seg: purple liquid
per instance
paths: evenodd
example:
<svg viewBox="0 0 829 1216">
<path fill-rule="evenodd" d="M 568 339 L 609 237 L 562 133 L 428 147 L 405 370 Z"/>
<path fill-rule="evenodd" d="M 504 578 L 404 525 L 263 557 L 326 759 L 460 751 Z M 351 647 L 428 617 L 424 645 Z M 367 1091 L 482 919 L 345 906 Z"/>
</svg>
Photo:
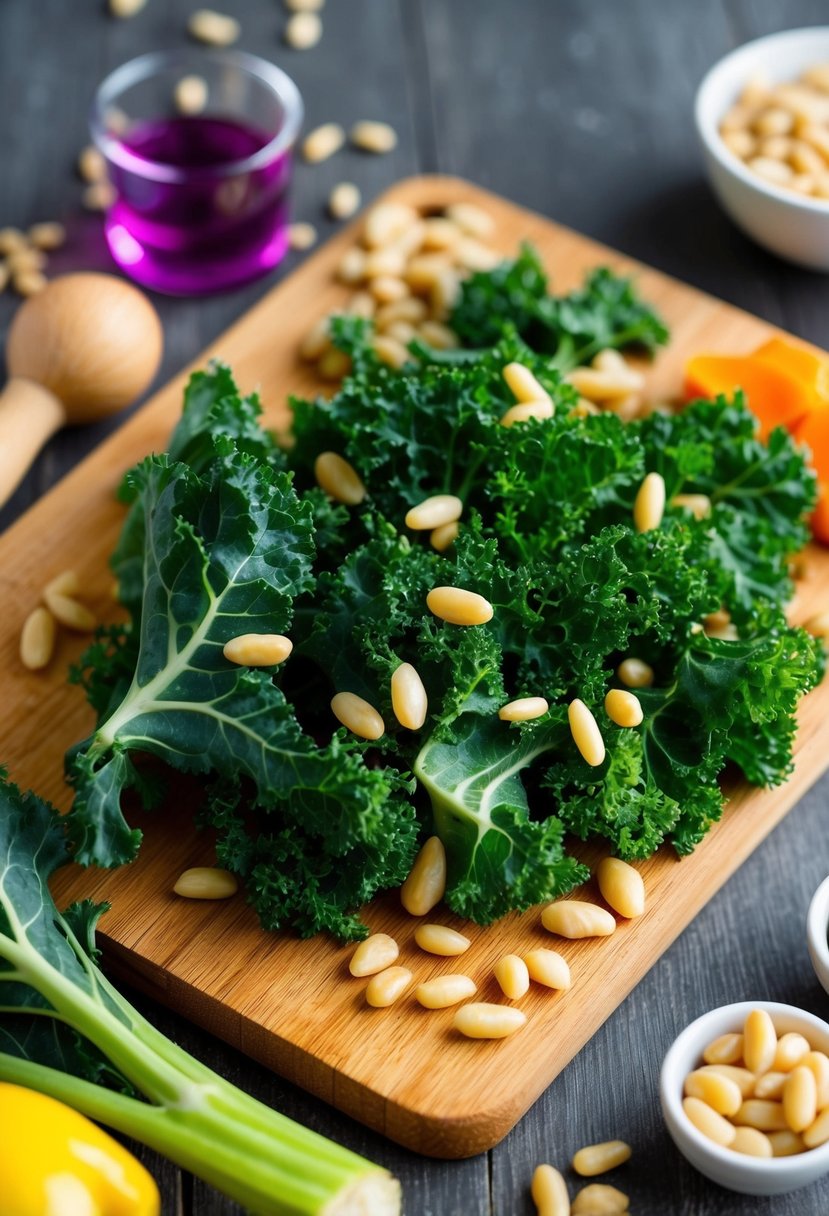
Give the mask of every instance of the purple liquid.
<svg viewBox="0 0 829 1216">
<path fill-rule="evenodd" d="M 226 167 L 261 150 L 273 137 L 252 125 L 229 118 L 177 117 L 137 124 L 121 140 L 125 164 L 109 163 L 109 171 L 119 197 L 106 216 L 106 235 L 112 255 L 127 274 L 144 285 L 168 294 L 205 294 L 233 287 L 266 272 L 280 261 L 287 248 L 287 192 L 291 174 L 291 152 L 285 152 L 263 166 L 247 172 L 227 172 Z M 166 182 L 147 176 L 148 162 L 175 167 L 181 180 Z"/>
</svg>

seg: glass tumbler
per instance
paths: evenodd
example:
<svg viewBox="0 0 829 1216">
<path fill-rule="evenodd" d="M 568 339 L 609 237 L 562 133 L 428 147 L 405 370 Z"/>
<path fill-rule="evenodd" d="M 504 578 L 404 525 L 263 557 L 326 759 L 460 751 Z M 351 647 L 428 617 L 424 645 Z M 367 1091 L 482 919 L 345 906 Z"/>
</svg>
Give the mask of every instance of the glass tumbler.
<svg viewBox="0 0 829 1216">
<path fill-rule="evenodd" d="M 159 292 L 177 295 L 201 295 L 232 288 L 268 271 L 280 261 L 287 248 L 288 196 L 292 173 L 292 153 L 304 112 L 300 95 L 293 81 L 273 63 L 239 51 L 187 49 L 143 55 L 117 68 L 100 85 L 93 104 L 91 123 L 92 138 L 104 157 L 115 195 L 105 214 L 106 239 L 115 262 L 134 280 Z"/>
</svg>

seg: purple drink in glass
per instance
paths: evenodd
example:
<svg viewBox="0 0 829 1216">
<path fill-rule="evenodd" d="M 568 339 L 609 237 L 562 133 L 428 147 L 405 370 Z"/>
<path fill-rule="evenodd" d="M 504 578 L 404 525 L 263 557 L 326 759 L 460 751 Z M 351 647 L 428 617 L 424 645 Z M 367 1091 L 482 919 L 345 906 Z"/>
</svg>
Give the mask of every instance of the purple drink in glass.
<svg viewBox="0 0 829 1216">
<path fill-rule="evenodd" d="M 93 135 L 105 156 L 116 197 L 105 219 L 106 237 L 114 259 L 128 275 L 144 285 L 169 294 L 206 294 L 239 285 L 269 270 L 281 259 L 287 248 L 288 192 L 292 168 L 292 149 L 301 116 L 301 102 L 292 82 L 270 63 L 235 52 L 188 52 L 144 56 L 115 71 L 100 88 L 93 119 Z M 208 86 L 209 112 L 194 116 L 170 115 L 170 101 L 176 81 L 193 70 L 193 58 Z"/>
</svg>

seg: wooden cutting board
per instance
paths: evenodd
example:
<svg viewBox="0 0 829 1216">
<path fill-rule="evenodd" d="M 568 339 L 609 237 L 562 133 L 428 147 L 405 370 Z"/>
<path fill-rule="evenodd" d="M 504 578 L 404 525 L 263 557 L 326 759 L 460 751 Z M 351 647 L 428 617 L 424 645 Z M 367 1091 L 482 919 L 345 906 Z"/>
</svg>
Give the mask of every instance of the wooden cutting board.
<svg viewBox="0 0 829 1216">
<path fill-rule="evenodd" d="M 453 1010 L 426 1012 L 408 995 L 392 1010 L 371 1010 L 363 1002 L 363 982 L 348 977 L 349 950 L 322 938 L 305 942 L 261 931 L 241 895 L 222 904 L 187 902 L 170 893 L 183 868 L 212 862 L 211 840 L 196 835 L 186 806 L 135 819 L 146 833 L 139 860 L 115 872 L 68 870 L 56 883 L 60 900 L 83 896 L 113 903 L 100 928 L 105 955 L 112 971 L 296 1083 L 393 1139 L 429 1155 L 458 1158 L 483 1151 L 501 1138 L 598 1028 L 684 927 L 829 764 L 829 683 L 803 704 L 794 777 L 782 788 L 767 792 L 739 786 L 723 819 L 692 857 L 679 861 L 668 848 L 642 866 L 648 897 L 647 914 L 605 939 L 564 944 L 541 930 L 538 910 L 484 928 L 465 925 L 438 909 L 432 918 L 464 928 L 473 944 L 461 959 L 439 960 L 418 952 L 412 941 L 414 924 L 391 894 L 365 910 L 370 927 L 393 934 L 418 981 L 459 969 L 475 977 L 482 1000 L 502 1000 L 491 973 L 500 955 L 543 945 L 559 948 L 571 964 L 574 986 L 564 995 L 534 987 L 521 1004 L 529 1023 L 511 1039 L 498 1042 L 467 1041 L 451 1031 Z M 0 618 L 4 694 L 0 702 L 0 756 L 18 782 L 66 807 L 70 799 L 61 777 L 64 748 L 89 733 L 93 720 L 80 691 L 65 684 L 66 666 L 83 648 L 81 639 L 62 638 L 58 655 L 44 675 L 24 672 L 17 654 L 20 627 L 47 578 L 70 566 L 80 571 L 89 601 L 103 620 L 114 616 L 107 565 L 123 515 L 112 495 L 124 469 L 150 451 L 162 450 L 180 409 L 185 371 L 0 538 L 0 568 L 6 607 Z M 767 324 L 473 186 L 451 178 L 423 177 L 400 183 L 387 196 L 433 210 L 460 199 L 478 202 L 498 220 L 498 245 L 509 255 L 525 237 L 539 248 L 559 291 L 578 283 L 587 269 L 602 263 L 637 273 L 642 294 L 667 318 L 673 341 L 648 373 L 653 393 L 676 395 L 683 361 L 692 351 L 750 349 L 774 331 Z M 319 387 L 294 353 L 301 337 L 319 316 L 343 303 L 346 292 L 332 275 L 344 250 L 356 239 L 358 220 L 271 292 L 192 365 L 216 355 L 230 363 L 244 392 L 259 386 L 271 424 L 284 424 L 287 393 L 313 393 Z M 829 604 L 829 553 L 813 551 L 792 611 L 796 621 Z M 594 861 L 599 850 L 579 849 L 585 860 Z"/>
</svg>

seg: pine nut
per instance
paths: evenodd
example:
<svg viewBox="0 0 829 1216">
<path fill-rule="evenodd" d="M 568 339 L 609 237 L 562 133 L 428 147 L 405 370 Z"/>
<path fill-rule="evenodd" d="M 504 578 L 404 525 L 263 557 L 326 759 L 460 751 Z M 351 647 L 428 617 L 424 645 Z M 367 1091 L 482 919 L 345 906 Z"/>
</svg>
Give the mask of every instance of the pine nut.
<svg viewBox="0 0 829 1216">
<path fill-rule="evenodd" d="M 317 372 L 324 380 L 337 381 L 342 379 L 350 372 L 352 364 L 350 357 L 344 351 L 333 347 L 322 354 L 317 364 Z"/>
<path fill-rule="evenodd" d="M 349 971 L 352 976 L 359 978 L 376 974 L 391 966 L 399 957 L 399 948 L 397 942 L 390 936 L 384 933 L 375 933 L 359 943 L 353 953 L 349 963 Z"/>
<path fill-rule="evenodd" d="M 461 1006 L 454 1015 L 453 1024 L 455 1029 L 468 1038 L 493 1040 L 506 1038 L 526 1024 L 526 1015 L 520 1010 L 514 1007 L 482 1002 L 475 1002 Z"/>
<path fill-rule="evenodd" d="M 326 0 L 283 0 L 286 8 L 293 12 L 319 12 L 324 6 Z"/>
<path fill-rule="evenodd" d="M 789 161 L 798 173 L 820 175 L 825 167 L 824 159 L 811 145 L 801 140 L 794 140 L 789 155 Z"/>
<path fill-rule="evenodd" d="M 312 48 L 320 41 L 323 31 L 322 21 L 316 12 L 308 11 L 296 12 L 287 22 L 283 34 L 285 42 L 294 49 L 305 50 Z"/>
<path fill-rule="evenodd" d="M 793 177 L 793 170 L 788 164 L 768 157 L 756 156 L 747 161 L 747 165 L 752 171 L 765 180 L 776 185 L 788 185 Z"/>
<path fill-rule="evenodd" d="M 93 145 L 87 145 L 79 153 L 77 163 L 77 170 L 80 177 L 87 183 L 96 183 L 106 181 L 107 177 L 106 161 L 97 147 Z"/>
<path fill-rule="evenodd" d="M 633 509 L 633 520 L 636 531 L 641 533 L 658 528 L 662 520 L 665 504 L 665 485 L 663 477 L 659 473 L 651 472 L 644 479 L 637 493 Z"/>
<path fill-rule="evenodd" d="M 52 591 L 48 593 L 44 590 L 44 598 L 47 607 L 59 624 L 73 631 L 84 633 L 94 632 L 98 623 L 92 612 L 84 605 L 69 596 Z"/>
<path fill-rule="evenodd" d="M 760 1099 L 766 1099 L 777 1100 L 782 1098 L 783 1090 L 788 1073 L 773 1071 L 762 1075 L 755 1081 L 753 1096 Z"/>
<path fill-rule="evenodd" d="M 211 46 L 222 47 L 230 45 L 239 39 L 241 31 L 240 23 L 233 17 L 207 9 L 203 9 L 193 12 L 188 21 L 187 29 L 192 38 L 198 41 Z"/>
<path fill-rule="evenodd" d="M 315 477 L 320 487 L 334 500 L 347 505 L 356 506 L 366 498 L 366 489 L 355 469 L 344 458 L 333 452 L 325 451 L 317 457 L 314 464 Z"/>
<path fill-rule="evenodd" d="M 146 4 L 146 0 L 109 0 L 109 12 L 114 16 L 121 19 L 127 19 L 132 17 L 142 10 Z"/>
<path fill-rule="evenodd" d="M 304 139 L 301 147 L 302 155 L 305 161 L 311 163 L 318 163 L 335 154 L 343 145 L 345 141 L 345 133 L 340 123 L 328 122 L 313 129 Z"/>
<path fill-rule="evenodd" d="M 502 258 L 497 252 L 471 237 L 463 237 L 454 247 L 453 252 L 454 258 L 458 265 L 473 273 L 489 271 L 501 262 Z"/>
<path fill-rule="evenodd" d="M 765 1131 L 785 1130 L 788 1126 L 784 1115 L 782 1102 L 752 1098 L 745 1100 L 733 1117 L 736 1124 L 749 1126 Z"/>
<path fill-rule="evenodd" d="M 704 1102 L 719 1114 L 732 1117 L 740 1108 L 743 1101 L 741 1091 L 734 1081 L 721 1074 L 699 1070 L 689 1073 L 684 1082 L 684 1092 L 686 1096 L 697 1098 Z"/>
<path fill-rule="evenodd" d="M 717 1073 L 735 1081 L 744 1099 L 752 1096 L 756 1079 L 755 1074 L 744 1067 L 723 1064 L 705 1064 L 696 1071 Z"/>
<path fill-rule="evenodd" d="M 789 160 L 794 144 L 794 140 L 784 135 L 766 137 L 760 142 L 757 155 L 783 161 Z"/>
<path fill-rule="evenodd" d="M 465 953 L 469 948 L 472 942 L 467 937 L 447 926 L 431 923 L 424 923 L 417 926 L 414 936 L 415 941 L 420 948 L 428 953 L 445 957 L 452 957 Z"/>
<path fill-rule="evenodd" d="M 800 194 L 807 195 L 811 195 L 817 193 L 817 182 L 814 176 L 809 173 L 803 172 L 794 174 L 789 183 L 789 189 Z"/>
<path fill-rule="evenodd" d="M 360 191 L 355 184 L 348 182 L 343 182 L 334 187 L 329 196 L 328 203 L 328 210 L 332 218 L 340 220 L 351 218 L 359 209 L 361 201 Z"/>
<path fill-rule="evenodd" d="M 484 239 L 491 236 L 495 229 L 495 221 L 486 211 L 474 204 L 459 202 L 446 207 L 445 213 L 448 218 L 469 235 Z"/>
<path fill-rule="evenodd" d="M 606 1172 L 628 1161 L 633 1153 L 628 1144 L 619 1139 L 594 1145 L 584 1147 L 576 1152 L 572 1160 L 572 1167 L 578 1175 L 590 1177 Z"/>
<path fill-rule="evenodd" d="M 531 1186 L 531 1195 L 537 1210 L 537 1216 L 569 1216 L 571 1210 L 566 1183 L 561 1173 L 549 1164 L 539 1164 L 534 1171 Z"/>
<path fill-rule="evenodd" d="M 461 239 L 462 233 L 457 224 L 445 217 L 435 216 L 424 221 L 424 229 L 422 243 L 422 248 L 427 251 L 448 251 L 455 247 Z"/>
<path fill-rule="evenodd" d="M 422 220 L 415 218 L 394 240 L 394 245 L 407 259 L 411 257 L 421 249 L 425 226 Z"/>
<path fill-rule="evenodd" d="M 361 249 L 355 247 L 348 250 L 340 261 L 337 270 L 337 277 L 341 282 L 351 285 L 357 285 L 365 279 L 366 255 Z"/>
<path fill-rule="evenodd" d="M 43 592 L 44 598 L 54 594 L 60 594 L 76 597 L 81 591 L 80 581 L 76 571 L 69 569 L 62 572 L 52 578 L 45 586 Z"/>
<path fill-rule="evenodd" d="M 421 299 L 410 296 L 384 305 L 377 310 L 375 324 L 378 331 L 384 331 L 388 326 L 400 321 L 405 321 L 415 325 L 423 321 L 427 314 L 427 308 L 425 302 Z"/>
<path fill-rule="evenodd" d="M 197 75 L 188 75 L 179 80 L 174 90 L 174 104 L 179 113 L 185 115 L 197 115 L 204 111 L 208 102 L 208 86 L 205 79 Z"/>
<path fill-rule="evenodd" d="M 27 241 L 25 236 L 20 230 L 10 227 L 0 228 L 0 254 L 7 255 L 27 247 Z"/>
<path fill-rule="evenodd" d="M 706 518 L 710 515 L 712 507 L 710 498 L 703 494 L 680 494 L 674 496 L 670 501 L 671 507 L 687 510 L 698 520 Z"/>
<path fill-rule="evenodd" d="M 444 896 L 446 884 L 446 858 L 444 845 L 438 836 L 431 836 L 424 844 L 418 853 L 411 870 L 400 890 L 401 902 L 406 911 L 415 916 L 423 916 L 433 909 Z"/>
<path fill-rule="evenodd" d="M 786 135 L 792 130 L 794 123 L 793 115 L 787 110 L 781 107 L 770 107 L 762 112 L 754 121 L 754 129 L 758 134 L 767 136 Z"/>
<path fill-rule="evenodd" d="M 826 1108 L 802 1134 L 803 1142 L 807 1148 L 815 1148 L 829 1141 L 829 1108 Z"/>
<path fill-rule="evenodd" d="M 47 263 L 46 255 L 41 251 L 30 247 L 11 253 L 6 260 L 6 266 L 13 275 L 23 272 L 43 269 Z"/>
<path fill-rule="evenodd" d="M 740 159 L 746 159 L 753 154 L 757 142 L 748 130 L 737 130 L 735 131 L 721 131 L 721 137 L 726 146 Z"/>
<path fill-rule="evenodd" d="M 331 348 L 330 325 L 330 318 L 324 317 L 317 321 L 307 333 L 300 344 L 299 349 L 300 357 L 307 361 L 315 361 Z"/>
<path fill-rule="evenodd" d="M 393 711 L 400 725 L 409 730 L 419 730 L 424 724 L 428 708 L 428 698 L 420 676 L 414 666 L 408 663 L 401 663 L 394 671 L 391 678 L 391 698 Z"/>
<path fill-rule="evenodd" d="M 810 1054 L 811 1048 L 809 1043 L 803 1035 L 795 1032 L 790 1032 L 781 1036 L 777 1043 L 773 1066 L 776 1071 L 789 1072 L 802 1062 L 806 1056 Z"/>
<path fill-rule="evenodd" d="M 406 262 L 404 255 L 393 245 L 388 245 L 371 251 L 365 256 L 364 265 L 364 273 L 367 278 L 388 277 L 398 277 L 404 273 Z"/>
<path fill-rule="evenodd" d="M 451 272 L 451 267 L 444 254 L 436 253 L 424 253 L 411 258 L 406 268 L 405 275 L 406 280 L 413 292 L 423 294 L 429 293 L 444 273 Z"/>
<path fill-rule="evenodd" d="M 829 132 L 822 127 L 817 125 L 810 124 L 803 127 L 799 132 L 800 138 L 813 147 L 823 156 L 825 160 L 829 160 Z"/>
<path fill-rule="evenodd" d="M 434 320 L 424 320 L 419 327 L 419 337 L 434 349 L 443 350 L 451 350 L 460 348 L 460 341 L 456 333 L 448 326 L 442 322 Z"/>
<path fill-rule="evenodd" d="M 746 1068 L 755 1073 L 764 1073 L 773 1069 L 777 1047 L 777 1037 L 772 1020 L 766 1010 L 754 1009 L 747 1016 L 743 1030 L 744 1038 L 744 1048 L 743 1057 Z"/>
<path fill-rule="evenodd" d="M 774 1131 L 767 1134 L 767 1138 L 771 1146 L 773 1157 L 784 1157 L 793 1155 L 803 1152 L 806 1146 L 801 1136 L 785 1129 L 784 1131 Z"/>
<path fill-rule="evenodd" d="M 605 758 L 605 746 L 600 730 L 593 714 L 583 701 L 577 698 L 571 701 L 568 707 L 568 716 L 571 733 L 576 746 L 585 762 L 593 768 L 602 764 Z"/>
<path fill-rule="evenodd" d="M 276 634 L 260 634 L 250 633 L 232 638 L 223 646 L 223 655 L 229 661 L 240 666 L 257 667 L 267 667 L 283 663 L 290 655 L 294 645 L 287 636 Z"/>
<path fill-rule="evenodd" d="M 471 591 L 451 586 L 438 586 L 429 592 L 426 599 L 428 609 L 437 617 L 451 624 L 462 626 L 474 626 L 486 623 L 493 618 L 493 607 L 483 596 Z"/>
<path fill-rule="evenodd" d="M 374 277 L 369 284 L 369 289 L 379 304 L 389 304 L 406 298 L 409 293 L 409 289 L 405 281 L 401 278 L 389 275 Z"/>
<path fill-rule="evenodd" d="M 476 994 L 477 986 L 471 978 L 462 974 L 447 974 L 422 983 L 415 989 L 415 998 L 426 1009 L 440 1009 L 450 1007 Z"/>
<path fill-rule="evenodd" d="M 404 521 L 407 527 L 413 530 L 431 530 L 444 524 L 454 522 L 460 519 L 463 509 L 463 503 L 461 499 L 453 495 L 443 494 L 429 497 L 423 500 L 407 512 Z"/>
<path fill-rule="evenodd" d="M 503 993 L 508 999 L 517 1000 L 524 996 L 529 989 L 530 979 L 527 965 L 522 958 L 514 954 L 508 954 L 499 959 L 494 968 L 494 976 Z"/>
<path fill-rule="evenodd" d="M 451 546 L 457 538 L 459 531 L 459 525 L 456 521 L 441 526 L 433 530 L 430 534 L 430 543 L 435 550 L 439 552 L 443 552 Z"/>
<path fill-rule="evenodd" d="M 684 1097 L 683 1102 L 683 1108 L 690 1122 L 707 1138 L 727 1148 L 735 1140 L 736 1130 L 731 1123 L 698 1098 L 694 1097 Z"/>
<path fill-rule="evenodd" d="M 371 978 L 365 990 L 366 1001 L 369 1006 L 377 1008 L 386 1008 L 395 1003 L 409 987 L 413 978 L 412 972 L 403 966 L 394 966 L 388 968 Z"/>
<path fill-rule="evenodd" d="M 451 269 L 447 269 L 438 275 L 429 290 L 429 299 L 435 320 L 445 321 L 459 300 L 461 288 L 461 281 L 459 275 Z"/>
<path fill-rule="evenodd" d="M 315 226 L 307 222 L 293 222 L 288 227 L 288 242 L 291 249 L 295 251 L 304 251 L 310 248 L 317 242 L 318 234 Z"/>
<path fill-rule="evenodd" d="M 647 663 L 640 659 L 631 657 L 622 661 L 617 670 L 617 677 L 629 688 L 643 688 L 652 686 L 654 679 L 654 671 Z"/>
<path fill-rule="evenodd" d="M 32 226 L 28 232 L 28 239 L 34 248 L 46 251 L 52 251 L 62 246 L 66 239 L 66 231 L 63 225 L 57 222 L 42 222 Z"/>
<path fill-rule="evenodd" d="M 571 1209 L 573 1216 L 614 1216 L 626 1213 L 629 1207 L 629 1200 L 627 1195 L 611 1185 L 603 1184 L 589 1184 L 578 1192 L 573 1201 Z"/>
<path fill-rule="evenodd" d="M 829 1059 L 823 1052 L 812 1051 L 800 1062 L 812 1071 L 816 1080 L 816 1096 L 818 1112 L 829 1105 Z"/>
<path fill-rule="evenodd" d="M 624 690 L 612 689 L 606 695 L 604 704 L 607 715 L 615 724 L 621 727 L 630 728 L 638 726 L 643 721 L 643 713 L 640 702 L 633 693 Z"/>
<path fill-rule="evenodd" d="M 542 697 L 524 697 L 512 701 L 501 707 L 498 712 L 499 719 L 511 722 L 518 722 L 532 720 L 542 716 L 548 712 L 549 708 L 547 700 Z"/>
<path fill-rule="evenodd" d="M 107 107 L 104 113 L 104 118 L 106 130 L 113 135 L 120 135 L 125 133 L 131 125 L 131 121 L 127 114 L 119 107 L 113 105 Z"/>
<path fill-rule="evenodd" d="M 531 420 L 548 420 L 554 416 L 554 404 L 548 399 L 534 402 L 523 402 L 509 407 L 499 420 L 501 426 L 508 427 Z"/>
<path fill-rule="evenodd" d="M 376 740 L 385 733 L 385 724 L 377 710 L 361 697 L 349 692 L 339 692 L 333 697 L 330 704 L 331 709 L 338 721 L 355 735 L 370 740 Z"/>
<path fill-rule="evenodd" d="M 597 905 L 587 902 L 567 899 L 557 901 L 544 908 L 541 919 L 546 930 L 557 935 L 573 940 L 591 937 L 601 937 L 610 935 L 615 931 L 616 921 L 609 912 Z"/>
<path fill-rule="evenodd" d="M 400 370 L 406 363 L 410 362 L 412 357 L 406 347 L 395 339 L 383 334 L 377 334 L 374 338 L 372 343 L 373 349 L 380 361 L 396 370 Z"/>
<path fill-rule="evenodd" d="M 568 374 L 567 380 L 579 394 L 595 402 L 605 402 L 625 397 L 634 392 L 641 391 L 644 382 L 643 377 L 627 368 L 624 373 L 620 371 L 609 372 L 587 367 L 578 367 Z"/>
<path fill-rule="evenodd" d="M 376 308 L 376 302 L 373 296 L 369 293 L 365 291 L 358 291 L 351 298 L 346 309 L 347 313 L 367 319 L 374 317 Z"/>
<path fill-rule="evenodd" d="M 25 620 L 20 636 L 20 660 L 27 669 L 34 671 L 43 669 L 48 665 L 53 655 L 56 638 L 56 626 L 55 619 L 47 608 L 41 606 L 34 609 Z"/>
<path fill-rule="evenodd" d="M 768 1135 L 754 1128 L 743 1126 L 736 1129 L 735 1137 L 729 1146 L 731 1150 L 749 1156 L 764 1158 L 770 1158 L 774 1155 L 772 1144 Z"/>
<path fill-rule="evenodd" d="M 787 1078 L 783 1088 L 782 1104 L 785 1121 L 791 1131 L 802 1132 L 814 1122 L 817 1114 L 817 1093 L 815 1076 L 809 1068 L 797 1065 L 791 1072 Z"/>
<path fill-rule="evenodd" d="M 513 362 L 503 367 L 502 374 L 503 378 L 517 402 L 536 402 L 550 399 L 549 395 L 530 370 L 522 364 L 517 362 Z"/>
<path fill-rule="evenodd" d="M 362 150 L 377 154 L 383 154 L 392 151 L 397 145 L 397 135 L 393 127 L 384 122 L 371 120 L 363 120 L 356 123 L 351 129 L 350 136 L 352 144 Z"/>
<path fill-rule="evenodd" d="M 597 370 L 614 373 L 619 372 L 627 375 L 631 371 L 623 355 L 616 348 L 605 348 L 597 353 L 591 361 L 591 366 Z"/>
<path fill-rule="evenodd" d="M 645 910 L 645 889 L 641 874 L 632 866 L 618 858 L 606 857 L 600 862 L 596 872 L 599 888 L 603 898 L 616 913 L 628 919 L 634 918 L 643 914 Z"/>
<path fill-rule="evenodd" d="M 173 888 L 175 894 L 190 899 L 216 900 L 230 898 L 238 891 L 238 883 L 236 877 L 227 870 L 213 867 L 194 867 L 186 870 L 180 875 Z"/>
<path fill-rule="evenodd" d="M 82 197 L 82 204 L 88 211 L 105 211 L 115 202 L 116 194 L 114 187 L 107 181 L 93 182 L 84 191 Z"/>
<path fill-rule="evenodd" d="M 535 982 L 547 987 L 563 991 L 569 990 L 572 983 L 570 969 L 565 959 L 555 951 L 543 948 L 539 948 L 526 953 L 523 957 L 530 979 Z"/>
<path fill-rule="evenodd" d="M 380 204 L 372 208 L 366 216 L 363 234 L 364 243 L 371 249 L 386 245 L 403 236 L 409 226 L 417 224 L 420 218 L 414 209 L 404 204 L 391 202 Z"/>
<path fill-rule="evenodd" d="M 21 296 L 28 297 L 38 294 L 47 286 L 47 279 L 40 271 L 32 270 L 24 270 L 12 275 L 12 286 L 15 292 Z"/>
</svg>

